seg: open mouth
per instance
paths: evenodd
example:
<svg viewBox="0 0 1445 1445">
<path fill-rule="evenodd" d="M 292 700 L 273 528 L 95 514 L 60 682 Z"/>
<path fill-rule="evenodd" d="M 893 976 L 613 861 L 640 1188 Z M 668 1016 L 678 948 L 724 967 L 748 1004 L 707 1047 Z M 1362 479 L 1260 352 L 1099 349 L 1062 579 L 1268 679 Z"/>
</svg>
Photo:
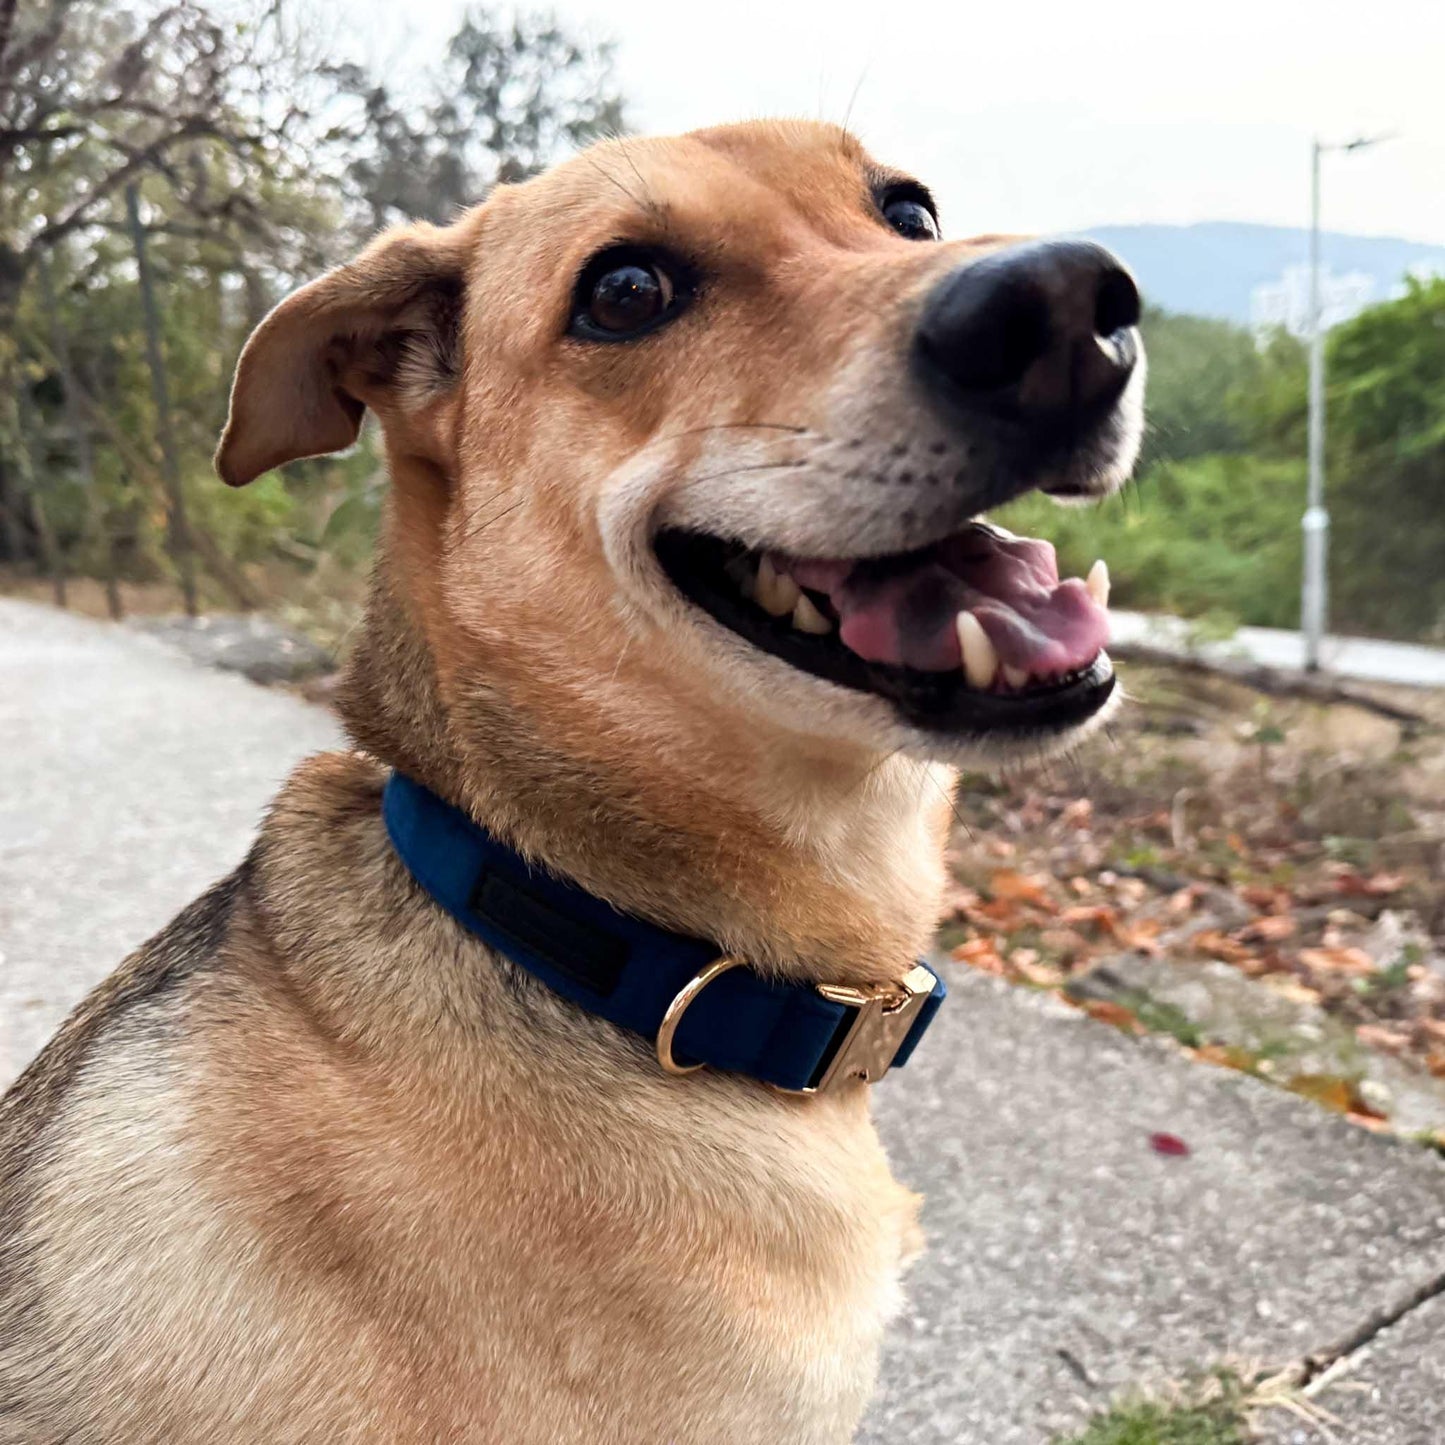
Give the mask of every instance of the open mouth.
<svg viewBox="0 0 1445 1445">
<path fill-rule="evenodd" d="M 1108 569 L 1097 562 L 1087 578 L 1059 579 L 1054 547 L 975 520 L 956 533 L 914 552 L 857 559 L 794 557 L 695 532 L 665 529 L 654 539 L 657 556 L 670 580 L 689 599 L 746 641 L 803 671 L 840 685 L 883 697 L 913 726 L 935 731 L 1031 734 L 1057 732 L 1085 721 L 1102 707 L 1114 689 L 1114 676 L 1108 655 Z"/>
</svg>

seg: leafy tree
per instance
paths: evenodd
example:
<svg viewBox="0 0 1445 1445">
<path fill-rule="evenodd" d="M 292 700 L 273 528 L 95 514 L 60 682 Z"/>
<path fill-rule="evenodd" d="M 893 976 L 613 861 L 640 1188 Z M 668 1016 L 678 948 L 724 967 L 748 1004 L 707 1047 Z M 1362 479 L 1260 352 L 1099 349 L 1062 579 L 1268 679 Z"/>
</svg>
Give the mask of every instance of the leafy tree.
<svg viewBox="0 0 1445 1445">
<path fill-rule="evenodd" d="M 1331 571 L 1335 615 L 1357 627 L 1390 635 L 1419 635 L 1445 640 L 1445 279 L 1412 283 L 1404 297 L 1368 310 L 1330 334 L 1328 352 L 1328 483 L 1332 522 Z"/>
<path fill-rule="evenodd" d="M 366 225 L 373 229 L 408 216 L 442 222 L 482 197 L 496 183 L 520 180 L 539 171 L 568 149 L 623 129 L 623 105 L 611 81 L 611 45 L 589 46 L 560 28 L 552 17 L 520 14 L 506 20 L 486 9 L 473 9 L 450 40 L 442 65 L 424 83 L 425 100 L 415 105 L 392 86 L 354 65 L 336 65 L 328 71 L 352 114 L 332 129 L 328 138 L 348 155 L 347 178 Z"/>
<path fill-rule="evenodd" d="M 1256 391 L 1269 365 L 1247 330 L 1224 320 L 1165 312 L 1153 307 L 1146 309 L 1141 326 L 1149 363 L 1148 428 L 1140 470 L 1157 461 L 1247 449 L 1253 428 L 1247 400 Z"/>
<path fill-rule="evenodd" d="M 349 254 L 362 230 L 411 214 L 443 219 L 493 184 L 538 170 L 567 146 L 622 123 L 606 48 L 588 48 L 548 20 L 524 15 L 505 22 L 479 10 L 465 18 L 439 66 L 402 91 L 356 67 L 334 66 L 280 0 L 229 0 L 224 11 L 205 0 L 0 0 L 0 524 L 0 557 L 30 556 L 40 535 L 34 503 L 43 495 L 49 528 L 75 564 L 90 571 L 114 554 L 122 571 L 141 577 L 165 572 L 154 413 L 124 200 L 127 186 L 138 185 L 156 280 L 187 508 L 203 536 L 232 558 L 307 560 L 324 547 L 355 557 L 377 506 L 368 450 L 341 462 L 304 464 L 299 474 L 326 480 L 306 487 L 271 477 L 238 496 L 222 496 L 210 474 L 209 455 L 224 414 L 231 367 L 244 336 L 287 288 Z M 69 367 L 59 370 L 56 334 L 63 334 Z"/>
</svg>

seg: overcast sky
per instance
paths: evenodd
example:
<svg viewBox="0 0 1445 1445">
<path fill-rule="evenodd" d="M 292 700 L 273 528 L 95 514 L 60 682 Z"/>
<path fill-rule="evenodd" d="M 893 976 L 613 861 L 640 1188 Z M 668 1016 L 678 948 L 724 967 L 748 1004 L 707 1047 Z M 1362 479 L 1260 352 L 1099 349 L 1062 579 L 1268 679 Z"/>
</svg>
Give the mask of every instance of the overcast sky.
<svg viewBox="0 0 1445 1445">
<path fill-rule="evenodd" d="M 552 9 L 590 34 L 616 39 L 619 78 L 635 129 L 658 132 L 767 113 L 849 118 L 876 155 L 920 175 L 939 195 L 947 232 L 1063 230 L 1113 222 L 1231 219 L 1302 225 L 1307 221 L 1309 139 L 1392 131 L 1400 134 L 1375 150 L 1327 158 L 1324 222 L 1330 228 L 1445 243 L 1445 0 L 1093 0 L 952 0 L 718 0 L 557 0 Z M 442 44 L 463 8 L 462 0 L 369 0 L 347 9 L 370 56 L 387 64 L 422 55 Z"/>
</svg>

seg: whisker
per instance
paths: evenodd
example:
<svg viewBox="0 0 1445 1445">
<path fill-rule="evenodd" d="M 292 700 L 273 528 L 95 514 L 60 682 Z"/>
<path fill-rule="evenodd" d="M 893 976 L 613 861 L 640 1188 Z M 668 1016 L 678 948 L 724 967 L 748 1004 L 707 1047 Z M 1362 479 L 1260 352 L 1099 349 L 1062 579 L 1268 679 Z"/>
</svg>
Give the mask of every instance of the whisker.
<svg viewBox="0 0 1445 1445">
<path fill-rule="evenodd" d="M 659 441 L 714 431 L 738 429 L 747 430 L 775 430 L 797 435 L 813 434 L 810 428 L 790 424 L 767 422 L 749 423 L 732 422 L 704 425 L 662 435 L 654 440 Z"/>
<path fill-rule="evenodd" d="M 458 549 L 472 540 L 486 529 L 523 505 L 527 498 L 523 497 L 500 509 L 489 516 L 479 525 L 473 528 L 468 525 L 456 542 L 445 551 L 448 558 Z"/>
<path fill-rule="evenodd" d="M 750 472 L 779 469 L 796 469 L 808 466 L 807 460 L 798 459 L 790 461 L 752 464 L 729 469 L 690 479 L 694 483 L 699 483 L 726 478 Z"/>
<path fill-rule="evenodd" d="M 972 843 L 977 843 L 977 838 L 972 829 L 959 812 L 954 799 L 949 794 L 938 782 L 932 771 L 925 770 L 924 776 L 930 781 L 948 806 L 957 824 L 967 835 Z"/>
<path fill-rule="evenodd" d="M 855 783 L 849 790 L 850 794 L 861 789 L 875 773 L 900 753 L 903 745 L 898 747 L 885 754 L 863 771 Z"/>
<path fill-rule="evenodd" d="M 460 540 L 464 540 L 478 516 L 496 504 L 499 500 L 508 496 L 515 490 L 516 484 L 509 484 L 498 488 L 481 498 L 462 518 L 458 534 Z"/>
</svg>

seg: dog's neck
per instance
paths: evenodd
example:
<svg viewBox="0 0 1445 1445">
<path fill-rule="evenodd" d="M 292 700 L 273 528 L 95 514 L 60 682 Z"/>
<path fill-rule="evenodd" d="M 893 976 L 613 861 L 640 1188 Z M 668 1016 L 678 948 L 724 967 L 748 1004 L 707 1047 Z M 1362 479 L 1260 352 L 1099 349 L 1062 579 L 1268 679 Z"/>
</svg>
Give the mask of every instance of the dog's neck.
<svg viewBox="0 0 1445 1445">
<path fill-rule="evenodd" d="M 749 778 L 706 776 L 706 767 L 689 768 L 687 739 L 665 755 L 631 749 L 609 759 L 580 761 L 548 745 L 499 691 L 475 685 L 444 702 L 436 662 L 384 556 L 377 566 L 362 639 L 348 664 L 338 701 L 349 729 L 362 748 L 462 807 L 493 833 L 619 907 L 680 931 L 715 939 L 720 945 L 787 976 L 846 982 L 895 981 L 927 946 L 941 897 L 943 836 L 952 777 L 944 771 L 905 758 L 828 760 L 803 767 L 758 745 Z"/>
</svg>

